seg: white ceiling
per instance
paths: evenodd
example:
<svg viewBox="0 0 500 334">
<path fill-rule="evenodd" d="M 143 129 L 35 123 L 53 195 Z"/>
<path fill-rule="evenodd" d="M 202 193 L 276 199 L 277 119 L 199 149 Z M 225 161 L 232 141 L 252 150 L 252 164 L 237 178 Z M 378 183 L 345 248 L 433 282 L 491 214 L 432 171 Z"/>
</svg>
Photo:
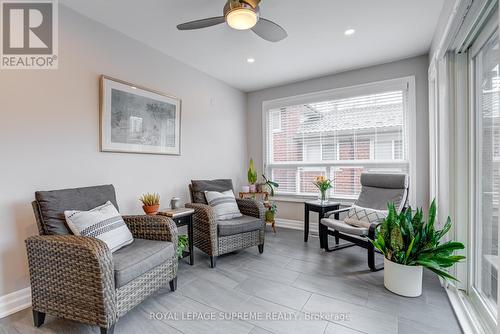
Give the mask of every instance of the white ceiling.
<svg viewBox="0 0 500 334">
<path fill-rule="evenodd" d="M 262 0 L 261 5 L 261 17 L 275 21 L 288 31 L 288 38 L 276 44 L 263 40 L 250 31 L 234 31 L 225 24 L 200 30 L 186 31 L 177 31 L 176 25 L 187 21 L 221 15 L 226 0 L 60 0 L 65 4 L 83 14 L 107 25 L 235 87 L 244 91 L 252 91 L 278 85 L 423 54 L 428 52 L 444 0 Z M 343 34 L 347 28 L 356 28 L 356 34 L 348 37 Z M 245 61 L 250 57 L 256 58 L 255 63 L 249 64 Z"/>
</svg>

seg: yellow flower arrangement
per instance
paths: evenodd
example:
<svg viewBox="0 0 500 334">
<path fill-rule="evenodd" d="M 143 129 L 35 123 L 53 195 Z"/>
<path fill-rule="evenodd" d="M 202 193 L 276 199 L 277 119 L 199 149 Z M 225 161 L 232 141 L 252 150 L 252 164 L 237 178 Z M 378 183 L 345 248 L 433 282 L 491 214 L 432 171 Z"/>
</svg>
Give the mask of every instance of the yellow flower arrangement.
<svg viewBox="0 0 500 334">
<path fill-rule="evenodd" d="M 333 187 L 333 180 L 329 179 L 322 175 L 315 177 L 315 182 L 312 183 L 319 189 L 320 193 L 320 200 L 322 201 L 326 201 L 326 194 L 327 190 Z"/>
</svg>

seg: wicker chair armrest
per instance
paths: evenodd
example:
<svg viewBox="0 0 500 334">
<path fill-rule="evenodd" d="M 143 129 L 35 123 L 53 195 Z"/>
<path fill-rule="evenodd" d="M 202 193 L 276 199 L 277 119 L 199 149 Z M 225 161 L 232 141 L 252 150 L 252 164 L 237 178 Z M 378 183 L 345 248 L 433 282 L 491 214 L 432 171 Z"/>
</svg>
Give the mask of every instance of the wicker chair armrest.
<svg viewBox="0 0 500 334">
<path fill-rule="evenodd" d="M 116 301 L 113 264 L 111 252 L 104 242 L 95 238 L 71 235 L 52 235 L 50 236 L 36 236 L 30 237 L 25 241 L 27 249 L 32 296 L 32 305 L 35 310 L 107 328 L 116 322 Z"/>
<path fill-rule="evenodd" d="M 185 208 L 190 208 L 195 210 L 194 215 L 193 215 L 196 220 L 204 222 L 205 225 L 215 225 L 216 227 L 216 218 L 215 213 L 212 207 L 206 204 L 198 203 L 189 203 L 185 204 Z"/>
<path fill-rule="evenodd" d="M 122 216 L 126 224 L 135 238 L 164 241 L 169 241 L 174 243 L 175 250 L 177 248 L 178 238 L 178 233 L 176 225 L 172 219 L 168 217 L 157 215 L 153 216 L 141 215 L 132 215 L 128 216 Z"/>
<path fill-rule="evenodd" d="M 236 199 L 237 204 L 241 213 L 245 215 L 254 217 L 259 218 L 263 220 L 265 219 L 265 212 L 266 210 L 264 206 L 261 202 L 251 199 Z"/>
</svg>

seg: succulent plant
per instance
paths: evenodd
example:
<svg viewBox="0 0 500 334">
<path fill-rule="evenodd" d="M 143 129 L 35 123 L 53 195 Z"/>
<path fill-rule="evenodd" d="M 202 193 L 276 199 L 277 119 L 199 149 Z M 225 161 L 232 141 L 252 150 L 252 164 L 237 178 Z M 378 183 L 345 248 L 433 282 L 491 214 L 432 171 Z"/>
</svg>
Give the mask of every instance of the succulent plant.
<svg viewBox="0 0 500 334">
<path fill-rule="evenodd" d="M 436 230 L 434 225 L 436 216 L 436 204 L 434 199 L 429 209 L 428 221 L 424 223 L 422 209 L 417 209 L 414 215 L 411 207 L 398 214 L 393 203 L 388 205 L 388 216 L 383 221 L 376 231 L 375 240 L 371 240 L 372 244 L 383 253 L 386 258 L 391 261 L 399 264 L 413 266 L 420 265 L 427 268 L 443 278 L 448 279 L 457 280 L 444 269 L 452 266 L 466 257 L 458 255 L 452 255 L 454 251 L 464 249 L 464 245 L 459 242 L 449 241 L 442 243 L 439 241 L 448 233 L 452 224 L 449 216 L 442 230 Z"/>
<path fill-rule="evenodd" d="M 145 193 L 147 194 L 143 194 L 139 199 L 145 206 L 152 206 L 159 205 L 160 203 L 160 195 L 157 193 Z"/>
</svg>

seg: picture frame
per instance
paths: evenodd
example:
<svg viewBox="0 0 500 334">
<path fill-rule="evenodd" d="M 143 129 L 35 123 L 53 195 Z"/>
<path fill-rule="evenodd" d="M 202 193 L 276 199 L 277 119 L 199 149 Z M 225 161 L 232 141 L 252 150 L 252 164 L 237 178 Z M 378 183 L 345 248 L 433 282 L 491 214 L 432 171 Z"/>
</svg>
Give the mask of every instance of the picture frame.
<svg viewBox="0 0 500 334">
<path fill-rule="evenodd" d="M 100 76 L 100 152 L 139 153 L 144 154 L 181 155 L 180 145 L 181 135 L 181 100 L 173 96 L 103 75 Z"/>
</svg>

